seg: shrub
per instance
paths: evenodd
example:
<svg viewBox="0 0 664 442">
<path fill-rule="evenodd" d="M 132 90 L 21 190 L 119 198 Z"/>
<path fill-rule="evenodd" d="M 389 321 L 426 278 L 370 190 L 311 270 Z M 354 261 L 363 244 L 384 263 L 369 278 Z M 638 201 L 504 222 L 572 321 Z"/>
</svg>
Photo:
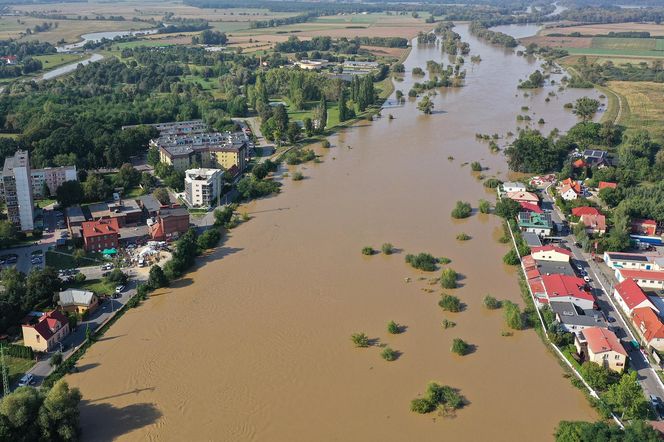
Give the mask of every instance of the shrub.
<svg viewBox="0 0 664 442">
<path fill-rule="evenodd" d="M 398 355 L 398 353 L 394 350 L 389 347 L 385 347 L 381 353 L 381 357 L 387 361 L 393 361 L 397 359 Z"/>
<path fill-rule="evenodd" d="M 74 277 L 74 282 L 79 284 L 84 282 L 86 279 L 86 275 L 82 273 L 77 273 Z"/>
<path fill-rule="evenodd" d="M 456 236 L 456 239 L 460 241 L 466 241 L 471 239 L 471 236 L 463 232 Z"/>
<path fill-rule="evenodd" d="M 451 349 L 452 352 L 457 354 L 461 356 L 468 354 L 470 350 L 470 346 L 466 342 L 459 338 L 455 338 L 453 341 Z"/>
<path fill-rule="evenodd" d="M 439 261 L 431 255 L 427 253 L 421 253 L 417 255 L 408 254 L 405 258 L 405 261 L 415 268 L 420 270 L 427 271 L 432 271 L 436 270 L 436 265 Z"/>
<path fill-rule="evenodd" d="M 490 295 L 486 295 L 483 301 L 483 303 L 486 308 L 491 310 L 498 309 L 501 307 L 501 301 L 498 300 L 494 297 Z"/>
<path fill-rule="evenodd" d="M 520 261 L 518 256 L 515 250 L 512 247 L 503 258 L 503 262 L 508 265 L 515 265 L 513 266 L 519 265 Z"/>
<path fill-rule="evenodd" d="M 425 414 L 433 411 L 437 406 L 426 399 L 418 398 L 411 401 L 411 405 L 410 407 L 411 411 L 421 414 Z"/>
<path fill-rule="evenodd" d="M 459 312 L 461 309 L 461 303 L 458 297 L 452 295 L 444 294 L 441 298 L 438 304 L 443 310 L 451 312 Z"/>
<path fill-rule="evenodd" d="M 394 249 L 393 245 L 390 243 L 384 243 L 381 247 L 382 253 L 386 255 L 390 255 L 393 253 Z"/>
<path fill-rule="evenodd" d="M 394 321 L 390 321 L 387 326 L 387 329 L 390 334 L 397 334 L 401 333 L 401 327 Z"/>
<path fill-rule="evenodd" d="M 501 180 L 494 178 L 489 178 L 483 182 L 483 184 L 485 187 L 494 189 L 498 187 L 502 182 Z"/>
<path fill-rule="evenodd" d="M 446 289 L 452 289 L 457 288 L 457 280 L 458 276 L 457 272 L 449 268 L 447 268 L 442 271 L 440 279 L 442 287 Z"/>
<path fill-rule="evenodd" d="M 489 201 L 482 199 L 479 202 L 479 209 L 480 213 L 487 214 L 489 214 L 491 209 L 491 205 Z"/>
<path fill-rule="evenodd" d="M 445 329 L 451 328 L 456 326 L 456 323 L 447 319 L 444 319 L 441 324 L 444 330 Z"/>
<path fill-rule="evenodd" d="M 503 303 L 504 309 L 505 320 L 508 327 L 515 330 L 521 330 L 525 328 L 525 322 L 521 313 L 519 306 L 510 301 L 506 301 Z"/>
<path fill-rule="evenodd" d="M 471 163 L 471 170 L 477 172 L 479 172 L 483 170 L 481 163 L 475 161 Z"/>
<path fill-rule="evenodd" d="M 466 218 L 470 216 L 472 212 L 472 209 L 469 203 L 462 201 L 456 201 L 456 205 L 451 214 L 452 218 L 461 219 Z"/>
<path fill-rule="evenodd" d="M 364 333 L 355 333 L 351 335 L 351 339 L 353 343 L 356 347 L 363 348 L 367 348 L 370 344 L 368 336 Z"/>
<path fill-rule="evenodd" d="M 451 259 L 450 259 L 446 257 L 442 257 L 438 258 L 438 263 L 445 265 L 451 263 Z"/>
<path fill-rule="evenodd" d="M 202 233 L 196 240 L 198 248 L 204 250 L 212 248 L 216 246 L 221 238 L 221 234 L 218 228 L 211 228 Z"/>
<path fill-rule="evenodd" d="M 427 389 L 423 398 L 419 398 L 411 401 L 411 411 L 412 411 L 422 414 L 428 413 L 434 410 L 439 406 L 443 406 L 446 410 L 454 410 L 462 407 L 464 402 L 462 396 L 453 388 L 445 385 L 441 385 L 435 382 L 431 382 L 427 385 Z"/>
<path fill-rule="evenodd" d="M 299 181 L 303 179 L 304 178 L 303 174 L 299 171 L 297 171 L 293 173 L 292 178 L 293 181 Z"/>
</svg>

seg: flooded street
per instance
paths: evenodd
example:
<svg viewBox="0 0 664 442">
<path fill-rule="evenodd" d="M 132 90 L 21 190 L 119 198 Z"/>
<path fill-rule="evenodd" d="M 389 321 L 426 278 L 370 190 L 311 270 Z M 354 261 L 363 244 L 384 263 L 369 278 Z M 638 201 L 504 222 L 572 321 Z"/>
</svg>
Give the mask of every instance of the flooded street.
<svg viewBox="0 0 664 442">
<path fill-rule="evenodd" d="M 468 220 L 453 221 L 449 215 L 457 199 L 469 201 L 476 209 L 479 198 L 494 200 L 464 163 L 480 160 L 487 176 L 507 177 L 504 155 L 489 153 L 488 144 L 475 141 L 475 133 L 501 134 L 500 148 L 508 142 L 504 133 L 517 130 L 516 114 L 530 114 L 535 127 L 540 116 L 546 120 L 543 131 L 570 128 L 577 120 L 563 105 L 585 95 L 597 96 L 593 90 L 558 91 L 557 84 L 524 96 L 515 86 L 537 68 L 538 62 L 514 55 L 512 51 L 487 45 L 468 35 L 466 25 L 455 28 L 483 60 L 473 65 L 466 56 L 467 86 L 437 94 L 434 115 L 421 115 L 412 99 L 403 106 L 384 109 L 382 119 L 361 123 L 330 138 L 331 149 L 316 148 L 323 163 L 295 166 L 306 178 L 298 183 L 283 177 L 282 194 L 241 207 L 253 218 L 231 232 L 222 247 L 174 287 L 158 292 L 138 309 L 130 310 L 79 362 L 80 372 L 66 378 L 83 392 L 81 419 L 85 440 L 192 440 L 331 441 L 550 440 L 558 420 L 593 420 L 597 416 L 532 329 L 503 338 L 503 311 L 486 311 L 481 302 L 486 294 L 522 304 L 515 270 L 501 264 L 508 247 L 495 241 L 501 228 L 498 217 L 474 213 Z M 436 278 L 439 273 L 417 273 L 404 262 L 404 254 L 421 252 L 451 258 L 450 266 L 462 275 L 461 288 L 445 291 L 458 296 L 467 307 L 460 313 L 444 313 L 437 305 L 442 289 L 418 277 Z M 423 392 L 430 380 L 458 388 L 469 403 L 452 418 L 411 413 L 409 402 Z M 395 84 L 406 96 L 413 82 L 409 71 L 431 59 L 448 62 L 437 47 L 414 48 L 407 60 L 405 80 Z M 380 357 L 380 348 L 354 349 L 349 335 L 361 331 L 402 353 L 397 361 L 387 362 Z M 362 246 L 379 247 L 389 241 L 400 251 L 393 255 L 362 256 Z M 451 341 L 458 337 L 477 347 L 472 354 L 462 357 L 450 353 Z M 401 335 L 388 335 L 386 325 L 392 319 L 408 328 Z M 440 322 L 446 318 L 458 324 L 444 331 Z M 462 231 L 473 238 L 462 243 L 454 238 Z M 557 94 L 544 102 L 550 90 Z"/>
</svg>

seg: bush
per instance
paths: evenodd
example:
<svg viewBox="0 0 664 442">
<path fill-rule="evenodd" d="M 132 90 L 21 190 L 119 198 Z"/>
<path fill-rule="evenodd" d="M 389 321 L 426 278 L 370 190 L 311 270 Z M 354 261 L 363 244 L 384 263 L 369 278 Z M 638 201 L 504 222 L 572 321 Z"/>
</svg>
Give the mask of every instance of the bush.
<svg viewBox="0 0 664 442">
<path fill-rule="evenodd" d="M 519 265 L 520 261 L 520 260 L 515 250 L 512 247 L 503 258 L 503 262 L 508 265 L 515 265 L 513 266 Z"/>
<path fill-rule="evenodd" d="M 489 201 L 482 199 L 479 202 L 479 209 L 480 213 L 487 214 L 489 214 L 491 209 L 491 205 Z"/>
<path fill-rule="evenodd" d="M 494 189 L 498 187 L 502 182 L 501 180 L 494 178 L 489 178 L 483 182 L 483 184 L 485 187 Z"/>
<path fill-rule="evenodd" d="M 490 295 L 486 295 L 483 301 L 483 303 L 486 308 L 491 310 L 498 309 L 501 307 L 502 303 L 494 297 Z"/>
<path fill-rule="evenodd" d="M 408 254 L 405 258 L 405 261 L 415 268 L 423 271 L 427 271 L 431 272 L 436 270 L 436 264 L 438 263 L 438 259 L 427 253 L 421 253 L 417 255 Z"/>
<path fill-rule="evenodd" d="M 370 344 L 368 336 L 364 333 L 355 333 L 351 335 L 351 339 L 353 343 L 356 347 L 363 348 L 367 348 Z"/>
<path fill-rule="evenodd" d="M 74 277 L 74 282 L 78 284 L 79 284 L 83 283 L 86 279 L 86 275 L 82 273 L 77 273 Z"/>
<path fill-rule="evenodd" d="M 425 414 L 433 411 L 437 406 L 426 399 L 419 398 L 411 401 L 411 405 L 410 407 L 411 411 L 421 414 Z"/>
<path fill-rule="evenodd" d="M 480 172 L 484 169 L 483 168 L 480 162 L 475 161 L 471 163 L 471 170 L 475 172 Z"/>
<path fill-rule="evenodd" d="M 216 228 L 211 228 L 202 233 L 197 239 L 197 245 L 199 249 L 204 250 L 212 248 L 216 246 L 221 238 L 221 232 Z"/>
<path fill-rule="evenodd" d="M 447 319 L 444 319 L 441 324 L 444 330 L 445 329 L 451 328 L 456 326 L 456 323 Z"/>
<path fill-rule="evenodd" d="M 387 361 L 393 361 L 397 359 L 398 357 L 398 353 L 389 347 L 385 347 L 381 353 L 381 357 Z"/>
<path fill-rule="evenodd" d="M 456 201 L 456 205 L 451 214 L 452 218 L 461 219 L 466 218 L 470 216 L 472 212 L 472 209 L 469 203 L 461 201 Z"/>
<path fill-rule="evenodd" d="M 471 236 L 463 232 L 456 236 L 456 239 L 460 241 L 466 241 L 471 239 Z"/>
<path fill-rule="evenodd" d="M 117 285 L 121 285 L 126 284 L 127 280 L 128 280 L 128 276 L 119 269 L 117 267 L 115 270 L 114 268 L 106 278 L 108 282 Z"/>
<path fill-rule="evenodd" d="M 313 150 L 309 149 L 293 149 L 284 155 L 284 159 L 287 165 L 297 165 L 305 162 L 315 160 L 316 156 Z"/>
<path fill-rule="evenodd" d="M 461 303 L 458 297 L 452 295 L 444 294 L 441 298 L 438 304 L 443 310 L 451 312 L 457 312 L 461 311 Z"/>
<path fill-rule="evenodd" d="M 451 349 L 452 352 L 457 354 L 461 356 L 468 354 L 470 350 L 470 346 L 466 342 L 459 338 L 455 338 L 453 341 Z"/>
<path fill-rule="evenodd" d="M 390 243 L 384 243 L 381 247 L 382 253 L 386 255 L 390 255 L 394 252 L 394 248 L 392 244 Z"/>
<path fill-rule="evenodd" d="M 445 265 L 451 263 L 452 260 L 446 257 L 442 257 L 438 258 L 438 263 L 441 264 Z"/>
<path fill-rule="evenodd" d="M 401 328 L 398 323 L 397 323 L 394 321 L 390 321 L 387 326 L 387 329 L 390 334 L 397 334 L 401 333 Z"/>
<path fill-rule="evenodd" d="M 504 309 L 505 320 L 508 327 L 515 330 L 521 330 L 525 328 L 525 322 L 521 312 L 519 306 L 509 301 L 506 301 L 503 303 Z"/>
<path fill-rule="evenodd" d="M 446 289 L 452 289 L 457 288 L 457 280 L 458 276 L 457 272 L 449 268 L 447 268 L 442 271 L 440 279 L 442 287 Z"/>
<path fill-rule="evenodd" d="M 303 179 L 304 178 L 303 174 L 299 171 L 297 171 L 293 173 L 292 178 L 293 181 L 299 181 Z"/>
<path fill-rule="evenodd" d="M 446 410 L 454 410 L 462 407 L 464 401 L 461 395 L 453 388 L 445 385 L 441 385 L 435 382 L 431 382 L 427 385 L 427 389 L 423 398 L 418 398 L 411 401 L 411 411 L 423 414 L 429 413 L 434 410 L 439 406 L 443 406 Z"/>
<path fill-rule="evenodd" d="M 370 246 L 366 246 L 362 248 L 362 254 L 365 255 L 369 256 L 374 254 L 374 249 Z"/>
</svg>

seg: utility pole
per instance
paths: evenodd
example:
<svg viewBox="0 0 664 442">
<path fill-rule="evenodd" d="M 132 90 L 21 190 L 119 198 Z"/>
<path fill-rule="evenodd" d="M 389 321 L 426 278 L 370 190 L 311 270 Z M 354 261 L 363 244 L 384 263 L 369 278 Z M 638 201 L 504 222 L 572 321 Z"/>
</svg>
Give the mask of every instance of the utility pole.
<svg viewBox="0 0 664 442">
<path fill-rule="evenodd" d="M 7 368 L 5 361 L 4 352 L 4 346 L 0 345 L 0 362 L 2 374 L 3 392 L 3 396 L 7 396 L 10 392 Z"/>
</svg>

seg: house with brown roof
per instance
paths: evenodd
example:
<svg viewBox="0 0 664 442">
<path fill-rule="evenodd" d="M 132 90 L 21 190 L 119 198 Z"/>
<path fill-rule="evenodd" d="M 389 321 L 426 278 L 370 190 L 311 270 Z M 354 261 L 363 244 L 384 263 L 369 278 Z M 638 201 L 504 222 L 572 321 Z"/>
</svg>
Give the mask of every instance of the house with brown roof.
<svg viewBox="0 0 664 442">
<path fill-rule="evenodd" d="M 604 215 L 598 214 L 591 215 L 589 214 L 585 214 L 581 216 L 580 221 L 585 227 L 586 232 L 590 234 L 594 234 L 603 235 L 606 231 L 606 219 Z"/>
<path fill-rule="evenodd" d="M 189 224 L 190 220 L 189 213 L 184 207 L 173 207 L 171 208 L 164 208 L 160 209 L 155 221 L 151 224 L 149 224 L 150 236 L 155 240 L 163 240 L 174 239 L 183 234 L 189 229 Z"/>
<path fill-rule="evenodd" d="M 649 307 L 635 308 L 632 315 L 632 322 L 646 345 L 660 351 L 664 350 L 664 323 L 653 309 Z"/>
<path fill-rule="evenodd" d="M 622 373 L 625 369 L 627 358 L 627 353 L 620 341 L 614 333 L 606 328 L 596 327 L 590 327 L 575 333 L 575 346 L 579 355 L 583 357 L 586 361 L 594 362 L 615 372 Z"/>
<path fill-rule="evenodd" d="M 118 247 L 120 234 L 119 233 L 119 224 L 116 218 L 104 219 L 82 223 L 82 233 L 84 244 L 85 251 L 101 251 Z"/>
<path fill-rule="evenodd" d="M 600 181 L 599 184 L 598 189 L 601 190 L 607 188 L 617 189 L 617 183 Z"/>
<path fill-rule="evenodd" d="M 505 196 L 510 199 L 511 199 L 520 203 L 525 202 L 537 205 L 539 202 L 539 197 L 535 194 L 531 192 L 524 191 L 522 192 L 507 192 Z"/>
<path fill-rule="evenodd" d="M 34 313 L 26 317 L 22 326 L 22 330 L 24 345 L 30 347 L 35 351 L 46 352 L 53 350 L 70 332 L 68 320 L 64 314 L 56 310 L 46 313 Z"/>
<path fill-rule="evenodd" d="M 655 236 L 657 231 L 657 221 L 650 219 L 632 219 L 631 224 L 631 233 L 638 235 L 651 236 Z"/>
</svg>

